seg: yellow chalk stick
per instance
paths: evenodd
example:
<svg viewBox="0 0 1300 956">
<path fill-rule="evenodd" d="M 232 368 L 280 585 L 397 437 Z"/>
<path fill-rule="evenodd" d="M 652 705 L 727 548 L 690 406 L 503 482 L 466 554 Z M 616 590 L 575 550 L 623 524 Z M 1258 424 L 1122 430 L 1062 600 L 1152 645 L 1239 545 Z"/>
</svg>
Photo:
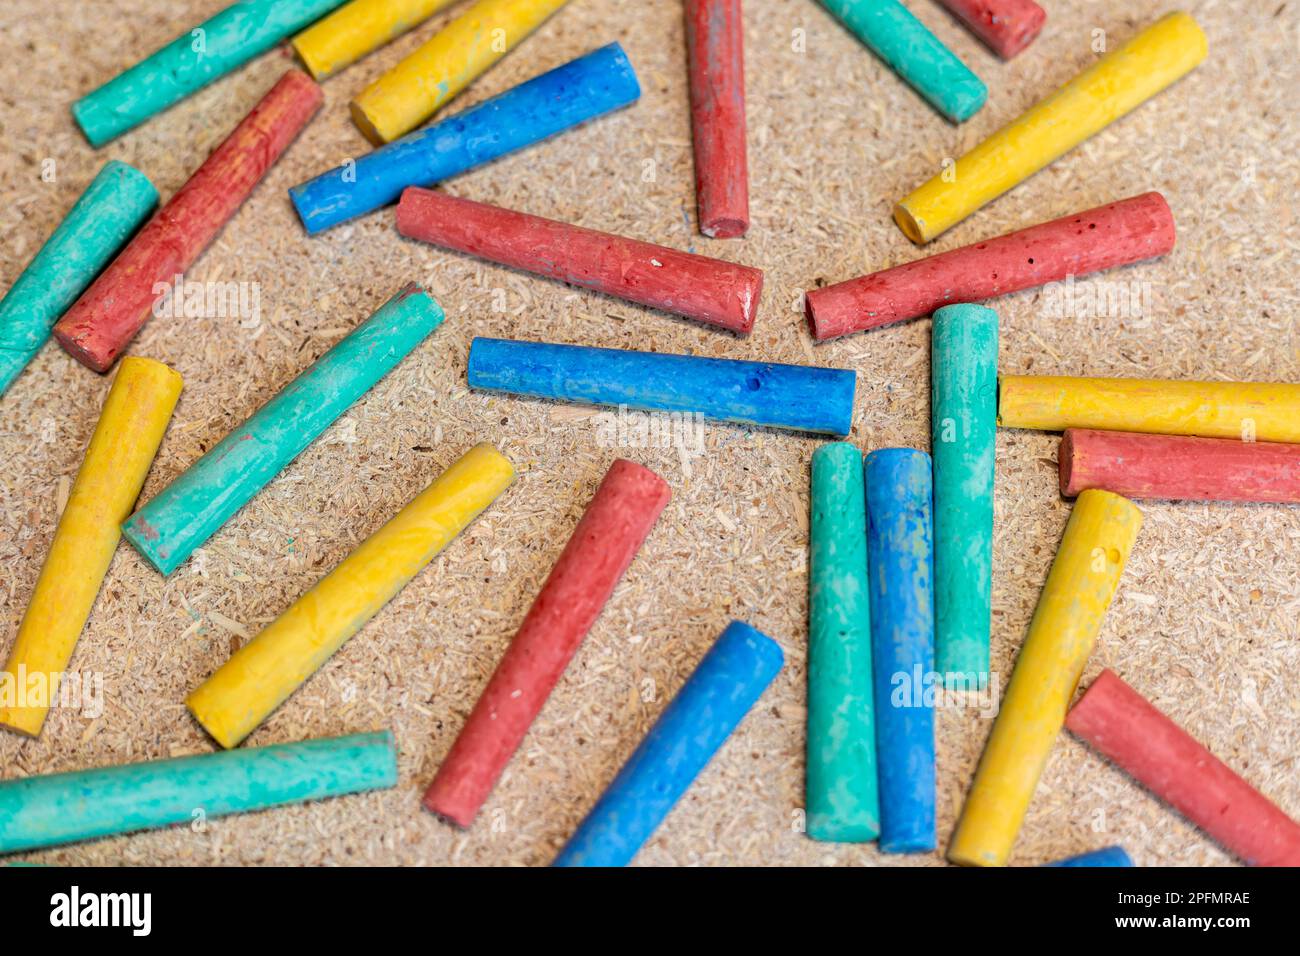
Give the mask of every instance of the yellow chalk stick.
<svg viewBox="0 0 1300 956">
<path fill-rule="evenodd" d="M 1037 606 L 973 782 L 947 856 L 958 864 L 992 866 L 1005 864 L 1052 747 L 1064 723 L 1066 712 L 1143 520 L 1140 512 L 1129 500 L 1109 492 L 1088 489 L 1079 495 Z"/>
<path fill-rule="evenodd" d="M 300 60 L 316 80 L 323 80 L 408 31 L 456 0 L 353 0 L 293 37 L 292 44 Z"/>
<path fill-rule="evenodd" d="M 39 734 L 75 646 L 89 616 L 121 536 L 120 526 L 130 515 L 182 390 L 182 377 L 161 362 L 129 356 L 120 365 L 74 483 L 0 681 L 0 726 L 34 736 Z"/>
<path fill-rule="evenodd" d="M 1050 376 L 1003 376 L 999 382 L 999 426 L 1053 431 L 1080 428 L 1291 443 L 1300 443 L 1300 384 L 1220 382 Z"/>
<path fill-rule="evenodd" d="M 480 0 L 399 64 L 372 83 L 350 103 L 353 120 L 371 142 L 379 146 L 413 130 L 524 39 L 568 0 Z"/>
<path fill-rule="evenodd" d="M 979 144 L 948 169 L 925 183 L 896 205 L 893 219 L 914 243 L 925 244 L 1006 191 L 1014 187 L 1188 73 L 1205 58 L 1208 48 L 1206 36 L 1188 14 L 1176 11 L 1164 17 L 1119 48 L 1107 54 L 1060 89 Z"/>
<path fill-rule="evenodd" d="M 249 643 L 241 648 L 185 701 L 189 709 L 210 734 L 225 748 L 236 746 L 391 599 L 514 480 L 512 463 L 486 442 L 471 449 Z"/>
</svg>

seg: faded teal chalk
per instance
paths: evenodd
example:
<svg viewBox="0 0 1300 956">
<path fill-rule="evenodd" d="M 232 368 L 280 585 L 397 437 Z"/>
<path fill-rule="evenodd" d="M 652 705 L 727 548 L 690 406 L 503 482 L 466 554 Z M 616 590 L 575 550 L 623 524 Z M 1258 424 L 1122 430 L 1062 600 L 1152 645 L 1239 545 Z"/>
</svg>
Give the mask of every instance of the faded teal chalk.
<svg viewBox="0 0 1300 956">
<path fill-rule="evenodd" d="M 341 5 L 346 0 L 239 0 L 78 100 L 72 107 L 74 118 L 93 147 L 101 146 L 257 56 Z"/>
<path fill-rule="evenodd" d="M 973 116 L 987 100 L 987 89 L 982 81 L 968 68 L 905 7 L 896 0 L 821 0 L 822 4 L 867 46 L 938 111 L 953 122 L 959 123 Z"/>
<path fill-rule="evenodd" d="M 397 778 L 396 747 L 391 731 L 319 739 L 10 780 L 0 783 L 0 853 L 16 852 L 299 802 L 395 786 Z"/>
<path fill-rule="evenodd" d="M 807 835 L 816 840 L 840 842 L 869 842 L 879 835 L 879 818 L 872 676 L 872 651 L 867 573 L 867 533 L 862 452 L 849 442 L 823 444 L 812 456 L 809 575 L 809 631 L 806 789 Z"/>
<path fill-rule="evenodd" d="M 978 305 L 961 304 L 942 307 L 934 314 L 932 333 L 932 444 L 934 500 L 935 628 L 936 669 L 949 689 L 982 690 L 988 682 L 992 563 L 993 505 L 997 401 L 998 315 L 991 309 Z"/>
<path fill-rule="evenodd" d="M 52 327 L 110 261 L 157 204 L 159 194 L 148 178 L 130 165 L 114 160 L 106 163 L 0 302 L 0 397 L 48 341 Z"/>
<path fill-rule="evenodd" d="M 441 324 L 445 315 L 438 304 L 414 283 L 402 290 L 164 489 L 123 524 L 123 534 L 163 575 L 170 574 L 342 414 Z"/>
</svg>

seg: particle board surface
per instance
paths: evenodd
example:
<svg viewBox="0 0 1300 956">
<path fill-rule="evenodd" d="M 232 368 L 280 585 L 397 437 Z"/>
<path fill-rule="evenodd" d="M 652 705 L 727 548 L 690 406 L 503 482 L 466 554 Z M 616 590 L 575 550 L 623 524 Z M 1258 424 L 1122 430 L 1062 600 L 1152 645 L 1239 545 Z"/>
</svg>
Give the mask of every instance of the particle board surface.
<svg viewBox="0 0 1300 956">
<path fill-rule="evenodd" d="M 212 750 L 183 696 L 475 442 L 493 440 L 519 467 L 521 479 L 247 741 L 253 745 L 392 727 L 402 752 L 396 789 L 33 853 L 24 860 L 86 864 L 544 864 L 550 860 L 727 621 L 738 616 L 780 641 L 788 661 L 783 673 L 638 857 L 639 865 L 940 864 L 940 855 L 882 859 L 873 846 L 820 845 L 802 836 L 808 468 L 815 438 L 707 423 L 689 454 L 607 428 L 596 410 L 470 393 L 464 375 L 470 338 L 487 335 L 856 368 L 859 382 L 852 440 L 864 448 L 928 444 L 928 318 L 815 346 L 796 305 L 800 292 L 919 256 L 888 216 L 894 200 L 1095 60 L 1098 41 L 1115 46 L 1173 7 L 1165 2 L 1050 1 L 1044 34 L 1009 64 L 1003 64 L 934 1 L 907 4 L 988 83 L 989 104 L 962 127 L 950 126 L 812 0 L 745 0 L 752 226 L 745 240 L 709 240 L 696 232 L 682 13 L 676 0 L 574 0 L 447 108 L 455 112 L 612 39 L 623 43 L 644 85 L 639 104 L 444 184 L 451 193 L 762 267 L 767 279 L 754 334 L 746 339 L 400 238 L 390 208 L 308 239 L 284 191 L 368 147 L 348 117 L 347 100 L 463 8 L 456 6 L 324 83 L 326 105 L 186 278 L 252 284 L 258 316 L 153 319 L 129 349 L 176 367 L 187 385 L 142 497 L 145 501 L 410 279 L 424 283 L 447 311 L 448 321 L 208 543 L 203 555 L 164 580 L 123 543 L 70 668 L 103 678 L 102 714 L 54 709 L 39 741 L 0 734 L 4 778 Z M 1155 188 L 1170 200 L 1180 235 L 1172 256 L 1095 277 L 1139 290 L 1141 314 L 1061 316 L 1041 289 L 999 298 L 1003 372 L 1300 381 L 1300 334 L 1296 329 L 1300 131 L 1293 114 L 1300 4 L 1187 0 L 1210 40 L 1210 58 L 1188 77 L 929 245 L 933 253 Z M 1145 502 L 1145 524 L 1083 682 L 1108 665 L 1289 812 L 1300 818 L 1300 508 Z M 106 158 L 124 159 L 149 175 L 166 199 L 293 61 L 281 46 L 97 152 L 85 144 L 68 111 L 76 98 L 221 8 L 225 0 L 160 5 L 137 0 L 13 0 L 0 11 L 0 286 L 7 289 Z M 419 808 L 420 798 L 611 459 L 638 460 L 669 480 L 675 496 L 471 830 L 461 833 Z M 0 401 L 0 650 L 7 654 L 108 384 L 50 344 Z M 1226 864 L 1230 857 L 1066 733 L 1060 737 L 1011 860 L 1029 865 L 1120 842 L 1139 864 Z M 1003 430 L 998 436 L 992 658 L 1004 685 L 1070 510 L 1056 492 L 1056 435 Z M 945 846 L 991 723 L 987 708 L 944 708 L 938 719 L 940 841 Z"/>
</svg>

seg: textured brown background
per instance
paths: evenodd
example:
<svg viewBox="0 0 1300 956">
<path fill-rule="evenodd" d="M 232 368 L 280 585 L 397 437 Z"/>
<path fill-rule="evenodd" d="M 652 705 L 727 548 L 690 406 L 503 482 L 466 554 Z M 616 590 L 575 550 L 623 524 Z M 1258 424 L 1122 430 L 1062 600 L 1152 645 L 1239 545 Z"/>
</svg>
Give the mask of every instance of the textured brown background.
<svg viewBox="0 0 1300 956">
<path fill-rule="evenodd" d="M 892 201 L 1093 61 L 1093 30 L 1117 44 L 1172 7 L 1154 0 L 1119 3 L 1049 0 L 1046 32 L 1011 64 L 1001 64 L 932 0 L 907 5 L 988 82 L 991 102 L 964 127 L 950 127 L 811 0 L 746 0 L 752 227 L 745 241 L 712 241 L 696 235 L 681 12 L 676 0 L 575 0 L 450 107 L 456 111 L 612 39 L 624 43 L 645 89 L 635 107 L 448 183 L 453 193 L 760 266 L 768 277 L 755 334 L 747 340 L 399 239 L 389 209 L 308 240 L 284 190 L 366 148 L 347 116 L 347 100 L 446 21 L 457 7 L 325 83 L 326 106 L 188 277 L 261 283 L 261 328 L 219 318 L 151 322 L 130 349 L 178 368 L 187 386 L 142 497 L 148 498 L 411 278 L 426 283 L 448 311 L 447 323 L 210 542 L 205 574 L 188 564 L 165 582 L 123 544 L 71 667 L 105 674 L 107 709 L 97 721 L 56 710 L 38 742 L 0 734 L 4 778 L 211 750 L 182 697 L 475 441 L 497 441 L 522 471 L 519 482 L 249 739 L 250 746 L 392 726 L 402 749 L 397 789 L 49 851 L 29 858 L 54 863 L 302 863 L 543 864 L 550 859 L 729 618 L 741 617 L 778 639 L 789 665 L 639 857 L 641 864 L 878 864 L 875 848 L 816 844 L 794 831 L 803 791 L 807 467 L 813 439 L 710 424 L 706 452 L 686 473 L 676 450 L 600 448 L 591 410 L 470 394 L 464 381 L 467 346 L 476 333 L 850 367 L 860 374 L 853 440 L 865 448 L 928 444 L 928 320 L 814 347 L 793 304 L 801 289 L 909 260 L 918 254 L 888 219 Z M 1001 298 L 1003 371 L 1300 381 L 1295 313 L 1300 137 L 1294 117 L 1297 2 L 1186 4 L 1210 36 L 1210 59 L 1185 80 L 931 244 L 935 252 L 1154 188 L 1170 199 L 1181 234 L 1173 256 L 1108 277 L 1151 282 L 1157 305 L 1142 319 L 1052 319 L 1035 291 Z M 1292 814 L 1300 817 L 1300 598 L 1295 590 L 1300 514 L 1296 508 L 1153 503 L 1087 674 L 1108 664 Z M 169 196 L 292 61 L 272 52 L 96 153 L 71 123 L 71 101 L 223 6 L 223 2 L 15 0 L 0 10 L 0 284 L 12 281 L 107 157 L 136 164 Z M 419 809 L 419 798 L 610 460 L 621 453 L 665 474 L 676 496 L 544 710 L 473 830 L 461 834 Z M 108 384 L 50 345 L 0 402 L 0 644 L 6 654 Z M 1013 856 L 1025 865 L 1120 841 L 1140 864 L 1224 864 L 1225 854 L 1073 739 L 1061 736 Z M 1056 435 L 1001 432 L 998 451 L 993 660 L 1007 674 L 1070 510 L 1055 489 Z M 990 723 L 969 709 L 939 718 L 939 822 L 945 845 Z M 57 161 L 57 182 L 41 181 L 43 159 Z M 888 859 L 889 864 L 937 863 L 938 855 Z"/>
</svg>

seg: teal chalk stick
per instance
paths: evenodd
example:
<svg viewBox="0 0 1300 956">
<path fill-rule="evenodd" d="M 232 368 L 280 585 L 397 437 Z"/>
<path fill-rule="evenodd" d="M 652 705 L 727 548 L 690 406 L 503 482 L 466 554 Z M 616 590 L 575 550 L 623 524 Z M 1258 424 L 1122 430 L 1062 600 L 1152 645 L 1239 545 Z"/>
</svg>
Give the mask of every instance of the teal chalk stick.
<svg viewBox="0 0 1300 956">
<path fill-rule="evenodd" d="M 393 787 L 397 781 L 396 748 L 392 732 L 383 732 L 319 739 L 10 780 L 0 783 L 0 853 L 8 853 L 189 822 L 223 815 L 260 810 L 284 804 Z"/>
<path fill-rule="evenodd" d="M 341 5 L 346 0 L 239 0 L 75 102 L 72 108 L 73 116 L 92 146 L 99 147 L 259 55 Z"/>
<path fill-rule="evenodd" d="M 114 160 L 105 164 L 0 302 L 0 397 L 41 349 L 58 319 L 71 306 L 156 206 L 159 194 L 148 178 L 130 165 Z"/>
<path fill-rule="evenodd" d="M 441 324 L 445 313 L 421 287 L 411 283 L 337 344 L 125 522 L 121 530 L 132 545 L 164 575 L 170 574 L 333 422 Z"/>
<path fill-rule="evenodd" d="M 991 598 L 993 508 L 997 399 L 998 317 L 994 310 L 978 305 L 961 304 L 942 307 L 932 316 L 932 441 L 934 505 L 936 668 L 950 689 L 984 689 L 988 681 Z"/>
<path fill-rule="evenodd" d="M 982 81 L 968 68 L 904 6 L 896 0 L 821 0 L 822 4 L 895 72 L 939 112 L 952 122 L 959 123 L 973 116 L 987 100 L 987 89 Z"/>
<path fill-rule="evenodd" d="M 809 638 L 806 779 L 807 833 L 812 839 L 837 842 L 869 842 L 879 835 L 879 819 L 866 544 L 867 538 L 863 460 L 860 452 L 852 443 L 838 442 L 819 447 L 812 456 L 809 576 L 810 633 Z"/>
</svg>

